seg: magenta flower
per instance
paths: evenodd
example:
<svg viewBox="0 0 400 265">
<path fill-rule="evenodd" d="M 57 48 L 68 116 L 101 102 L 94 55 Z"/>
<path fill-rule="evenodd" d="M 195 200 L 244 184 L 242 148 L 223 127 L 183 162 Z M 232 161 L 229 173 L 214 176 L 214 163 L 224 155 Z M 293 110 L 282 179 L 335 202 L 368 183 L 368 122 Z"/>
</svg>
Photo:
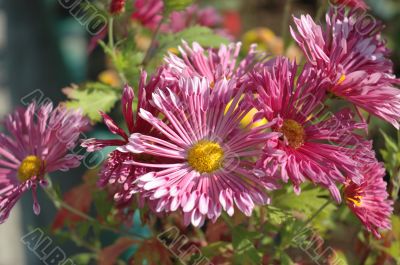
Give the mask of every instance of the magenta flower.
<svg viewBox="0 0 400 265">
<path fill-rule="evenodd" d="M 242 43 L 232 43 L 227 46 L 222 44 L 218 50 L 212 49 L 205 50 L 198 43 L 194 42 L 191 48 L 184 40 L 181 48 L 179 47 L 181 58 L 171 53 L 165 59 L 167 66 L 172 74 L 178 79 L 183 76 L 188 78 L 196 76 L 199 77 L 206 77 L 212 88 L 218 80 L 225 78 L 229 80 L 234 77 L 240 81 L 244 76 L 254 65 L 258 57 L 253 45 L 247 56 L 242 61 L 238 62 L 238 57 Z M 239 87 L 241 82 L 238 83 Z"/>
<path fill-rule="evenodd" d="M 134 6 L 135 10 L 132 14 L 132 19 L 139 22 L 144 26 L 150 29 L 155 30 L 160 22 L 162 18 L 162 14 L 164 6 L 163 1 L 161 0 L 135 0 Z"/>
<path fill-rule="evenodd" d="M 337 5 L 341 6 L 345 6 L 353 8 L 358 9 L 365 11 L 370 8 L 368 6 L 364 1 L 365 0 L 331 0 L 331 2 Z"/>
<path fill-rule="evenodd" d="M 386 190 L 386 183 L 383 178 L 385 175 L 385 168 L 375 160 L 375 163 L 366 163 L 362 168 L 362 172 L 364 179 L 359 186 L 350 180 L 345 185 L 344 195 L 347 205 L 360 220 L 369 232 L 371 232 L 378 238 L 380 238 L 379 229 L 390 229 L 391 227 L 390 217 L 393 211 L 393 201 L 388 199 L 388 194 Z"/>
<path fill-rule="evenodd" d="M 361 137 L 354 133 L 354 130 L 365 128 L 365 124 L 358 123 L 353 120 L 353 116 L 349 110 L 344 110 L 332 115 L 327 115 L 324 104 L 325 90 L 329 83 L 321 77 L 320 73 L 311 68 L 306 66 L 296 81 L 297 65 L 284 58 L 277 58 L 272 65 L 252 74 L 252 81 L 247 85 L 256 87 L 258 92 L 253 101 L 255 108 L 260 111 L 255 115 L 255 120 L 264 118 L 270 121 L 278 119 L 277 124 L 272 128 L 276 131 L 282 133 L 282 137 L 278 139 L 272 139 L 268 141 L 264 149 L 264 153 L 258 163 L 258 167 L 264 170 L 266 175 L 278 175 L 285 182 L 291 180 L 297 193 L 300 193 L 300 184 L 307 180 L 325 187 L 329 189 L 336 201 L 341 201 L 340 193 L 335 184 L 344 183 L 348 177 L 358 184 L 362 180 L 357 168 L 357 163 L 352 158 L 354 152 L 352 147 L 357 145 L 361 141 Z"/>
<path fill-rule="evenodd" d="M 191 223 L 195 226 L 201 226 L 206 218 L 216 220 L 224 209 L 231 216 L 234 212 L 234 205 L 246 215 L 250 216 L 255 205 L 263 205 L 270 202 L 265 190 L 276 187 L 272 181 L 258 177 L 254 171 L 254 160 L 261 152 L 262 144 L 269 139 L 276 137 L 279 133 L 266 133 L 265 129 L 275 123 L 251 129 L 248 127 L 244 129 L 240 129 L 240 122 L 247 113 L 251 110 L 252 106 L 241 99 L 242 93 L 233 94 L 231 86 L 236 86 L 236 80 L 220 80 L 215 83 L 214 89 L 210 89 L 208 79 L 195 77 L 181 79 L 179 84 L 181 93 L 177 94 L 169 90 L 164 91 L 156 90 L 153 94 L 153 103 L 165 119 L 160 118 L 141 108 L 139 115 L 161 133 L 161 138 L 137 133 L 130 135 L 129 145 L 118 148 L 120 152 L 153 156 L 159 158 L 160 163 L 145 163 L 135 160 L 129 163 L 138 166 L 146 167 L 151 171 L 139 177 L 136 184 L 143 194 L 156 205 L 155 212 L 172 212 L 179 209 L 183 211 L 185 224 Z M 228 105 L 232 98 L 232 104 Z"/>
<path fill-rule="evenodd" d="M 339 97 L 343 98 L 377 116 L 391 123 L 399 129 L 400 109 L 400 90 L 392 86 L 400 81 L 393 76 L 392 63 L 388 56 L 389 52 L 381 36 L 382 24 L 361 15 L 355 11 L 349 11 L 348 16 L 343 8 L 330 10 L 326 17 L 327 21 L 327 27 L 324 31 L 321 26 L 316 24 L 309 15 L 303 16 L 299 19 L 295 18 L 298 32 L 292 31 L 293 36 L 308 58 L 308 63 L 317 68 L 323 70 L 325 75 L 329 77 L 332 83 L 329 91 Z"/>
<path fill-rule="evenodd" d="M 146 157 L 139 157 L 129 153 L 125 153 L 115 150 L 109 154 L 100 173 L 100 178 L 98 182 L 98 186 L 103 188 L 109 185 L 113 186 L 112 189 L 115 201 L 121 205 L 124 205 L 132 199 L 134 187 L 133 183 L 137 177 L 147 172 L 146 168 L 127 164 L 124 162 L 136 159 L 142 160 Z M 122 96 L 122 113 L 128 129 L 127 133 L 119 126 L 105 113 L 101 113 L 105 123 L 111 133 L 120 136 L 120 139 L 110 139 L 106 140 L 96 139 L 89 139 L 83 142 L 82 146 L 87 148 L 87 152 L 93 152 L 111 146 L 115 147 L 127 145 L 130 134 L 137 133 L 141 133 L 152 134 L 153 129 L 147 122 L 137 115 L 135 115 L 133 109 L 134 93 L 132 87 L 125 86 Z M 161 74 L 162 70 L 161 68 L 157 75 L 151 78 L 148 84 L 146 84 L 147 75 L 146 72 L 142 72 L 139 87 L 137 111 L 142 108 L 156 113 L 157 111 L 148 103 L 149 98 L 155 87 L 162 84 Z"/>
<path fill-rule="evenodd" d="M 68 151 L 75 149 L 80 133 L 88 128 L 88 120 L 84 118 L 79 112 L 70 111 L 60 106 L 54 109 L 52 104 L 45 104 L 39 107 L 34 102 L 25 109 L 21 108 L 7 116 L 4 122 L 4 126 L 9 135 L 0 133 L 0 223 L 3 223 L 8 217 L 11 210 L 23 193 L 31 189 L 33 196 L 33 210 L 35 214 L 40 214 L 40 207 L 36 195 L 38 183 L 43 187 L 47 185 L 45 174 L 60 170 L 65 171 L 79 166 L 82 157 Z"/>
</svg>

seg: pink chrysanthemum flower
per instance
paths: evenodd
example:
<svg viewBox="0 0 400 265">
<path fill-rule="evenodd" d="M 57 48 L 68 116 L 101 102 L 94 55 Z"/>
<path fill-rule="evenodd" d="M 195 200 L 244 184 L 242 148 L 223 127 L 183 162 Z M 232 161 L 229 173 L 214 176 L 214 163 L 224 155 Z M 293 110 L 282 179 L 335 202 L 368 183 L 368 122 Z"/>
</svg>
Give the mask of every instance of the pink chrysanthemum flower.
<svg viewBox="0 0 400 265">
<path fill-rule="evenodd" d="M 376 161 L 373 163 L 364 164 L 362 171 L 364 178 L 360 185 L 357 184 L 349 180 L 345 185 L 344 194 L 347 205 L 360 220 L 367 230 L 373 233 L 378 238 L 380 238 L 379 229 L 390 229 L 391 225 L 390 218 L 393 211 L 393 201 L 388 199 L 388 194 L 386 190 L 387 185 L 383 178 L 385 175 L 385 169 L 381 164 Z"/>
<path fill-rule="evenodd" d="M 145 154 L 163 159 L 172 159 L 172 162 L 144 163 L 134 160 L 131 164 L 144 167 L 162 169 L 156 172 L 152 171 L 138 178 L 137 187 L 143 190 L 140 192 L 156 205 L 156 212 L 172 212 L 179 209 L 183 211 L 185 224 L 191 223 L 195 226 L 201 226 L 207 217 L 214 221 L 221 215 L 222 209 L 230 215 L 234 214 L 234 205 L 247 216 L 251 215 L 254 206 L 267 204 L 269 200 L 266 194 L 266 189 L 274 188 L 274 183 L 258 177 L 253 170 L 254 160 L 261 152 L 263 142 L 280 134 L 264 132 L 266 128 L 273 125 L 273 123 L 255 128 L 240 129 L 240 122 L 253 106 L 241 99 L 242 93 L 233 94 L 231 86 L 236 86 L 236 80 L 221 80 L 216 83 L 214 89 L 210 89 L 208 79 L 195 77 L 180 79 L 180 85 L 181 93 L 177 94 L 169 90 L 165 91 L 157 90 L 153 93 L 153 103 L 165 119 L 161 119 L 141 108 L 139 115 L 161 133 L 161 138 L 136 133 L 131 135 L 129 144 L 117 149 L 123 152 L 137 154 Z"/>
<path fill-rule="evenodd" d="M 331 0 L 332 3 L 336 5 L 343 6 L 345 6 L 357 9 L 364 10 L 364 11 L 368 9 L 369 9 L 368 5 L 366 4 L 364 0 Z"/>
<path fill-rule="evenodd" d="M 50 173 L 56 171 L 66 171 L 80 165 L 81 156 L 68 152 L 74 149 L 77 143 L 80 133 L 84 130 L 88 128 L 88 121 L 78 112 L 66 110 L 65 108 L 60 106 L 54 109 L 52 104 L 45 104 L 39 107 L 35 103 L 31 103 L 26 109 L 20 108 L 5 118 L 4 126 L 9 135 L 1 133 L 0 136 L 0 223 L 2 223 L 8 218 L 10 211 L 23 194 L 25 192 L 31 189 L 33 196 L 33 209 L 35 214 L 40 214 L 40 207 L 36 195 L 38 183 L 43 187 L 48 184 L 44 177 L 46 173 Z"/>
<path fill-rule="evenodd" d="M 258 55 L 255 51 L 255 46 L 252 46 L 247 56 L 242 61 L 238 62 L 238 57 L 242 43 L 232 43 L 227 46 L 222 44 L 219 49 L 208 49 L 207 51 L 203 48 L 198 43 L 194 42 L 191 48 L 184 40 L 182 45 L 179 49 L 182 58 L 176 55 L 171 53 L 165 59 L 167 66 L 172 74 L 179 80 L 180 77 L 187 77 L 187 78 L 195 76 L 200 77 L 206 77 L 212 88 L 217 81 L 225 78 L 229 80 L 234 77 L 241 81 L 240 79 L 254 66 L 258 58 Z M 238 84 L 240 87 L 240 82 Z"/>
<path fill-rule="evenodd" d="M 175 11 L 171 13 L 170 18 L 170 22 L 165 25 L 165 31 L 179 32 L 189 27 L 194 25 L 198 25 L 211 28 L 215 28 L 222 23 L 222 19 L 215 9 L 211 7 L 204 8 L 200 8 L 196 5 L 192 5 L 182 11 Z"/>
<path fill-rule="evenodd" d="M 342 8 L 330 10 L 326 17 L 327 27 L 324 32 L 321 26 L 317 25 L 309 15 L 303 16 L 299 19 L 295 18 L 298 33 L 291 29 L 294 38 L 303 50 L 308 59 L 308 63 L 321 70 L 329 77 L 332 83 L 329 91 L 339 97 L 343 98 L 377 116 L 391 123 L 399 129 L 400 109 L 400 90 L 392 86 L 400 81 L 392 75 L 392 63 L 388 56 L 389 52 L 381 36 L 382 24 L 375 20 L 361 15 L 353 10 L 348 13 Z"/>
<path fill-rule="evenodd" d="M 153 30 L 155 30 L 159 24 L 162 18 L 162 14 L 164 6 L 163 1 L 161 0 L 135 0 L 134 6 L 135 10 L 132 14 L 132 19 L 137 21 L 139 22 L 144 26 Z"/>
<path fill-rule="evenodd" d="M 297 65 L 284 58 L 277 58 L 274 64 L 252 74 L 252 81 L 247 85 L 256 87 L 258 92 L 253 101 L 255 108 L 259 111 L 255 116 L 254 121 L 264 118 L 269 121 L 278 119 L 277 125 L 274 126 L 274 130 L 283 134 L 279 140 L 269 140 L 264 149 L 264 153 L 257 166 L 265 170 L 267 175 L 279 175 L 284 182 L 291 180 L 297 193 L 300 193 L 300 184 L 308 179 L 329 189 L 336 201 L 341 201 L 340 193 L 336 185 L 338 183 L 344 183 L 348 177 L 360 184 L 360 175 L 357 170 L 357 164 L 351 157 L 353 153 L 353 147 L 360 142 L 361 138 L 353 130 L 365 128 L 365 124 L 353 122 L 353 116 L 349 110 L 345 110 L 330 116 L 325 112 L 324 100 L 326 86 L 330 84 L 319 76 L 322 76 L 312 68 L 305 67 L 296 81 Z M 276 154 L 271 154 L 270 149 Z"/>
<path fill-rule="evenodd" d="M 123 153 L 117 150 L 113 150 L 108 156 L 100 173 L 100 178 L 97 185 L 102 188 L 112 184 L 112 192 L 114 192 L 114 198 L 119 205 L 124 205 L 130 202 L 132 198 L 134 187 L 133 183 L 137 177 L 142 175 L 147 172 L 146 168 L 127 164 L 124 162 L 136 159 L 145 160 L 145 157 L 141 157 L 128 153 Z M 152 134 L 153 129 L 147 122 L 137 115 L 135 115 L 133 109 L 134 93 L 132 87 L 125 86 L 122 96 L 122 113 L 129 132 L 127 133 L 120 127 L 105 113 L 101 113 L 105 123 L 111 133 L 120 136 L 120 139 L 109 139 L 105 140 L 97 139 L 89 139 L 83 142 L 82 146 L 87 148 L 87 152 L 94 152 L 110 146 L 116 147 L 126 145 L 128 142 L 130 134 L 137 133 L 141 133 Z M 143 108 L 152 112 L 156 112 L 154 108 L 148 103 L 149 98 L 155 87 L 162 84 L 161 75 L 162 70 L 159 70 L 158 74 L 151 78 L 148 84 L 146 84 L 147 75 L 146 72 L 142 72 L 139 87 L 137 110 Z"/>
</svg>

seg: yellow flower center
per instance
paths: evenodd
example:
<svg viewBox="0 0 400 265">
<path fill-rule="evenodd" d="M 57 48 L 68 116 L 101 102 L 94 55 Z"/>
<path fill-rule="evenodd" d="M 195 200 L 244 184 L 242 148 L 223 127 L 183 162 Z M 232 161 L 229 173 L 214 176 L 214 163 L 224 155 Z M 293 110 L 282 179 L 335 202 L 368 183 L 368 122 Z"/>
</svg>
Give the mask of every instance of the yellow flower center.
<svg viewBox="0 0 400 265">
<path fill-rule="evenodd" d="M 22 162 L 18 170 L 17 178 L 22 182 L 28 180 L 33 177 L 36 176 L 40 177 L 39 176 L 42 170 L 42 168 L 44 164 L 42 160 L 36 156 L 32 155 L 30 155 L 25 158 Z"/>
<path fill-rule="evenodd" d="M 356 206 L 359 207 L 361 207 L 362 203 L 362 199 L 363 197 L 359 195 L 356 195 L 352 197 L 346 197 L 346 199 L 348 203 L 352 203 Z"/>
<path fill-rule="evenodd" d="M 210 173 L 222 167 L 222 163 L 224 154 L 224 151 L 218 143 L 206 140 L 202 140 L 197 143 L 189 150 L 188 155 L 188 162 L 191 167 L 197 171 L 201 173 Z"/>
<path fill-rule="evenodd" d="M 339 85 L 343 83 L 346 79 L 346 75 L 344 74 L 343 73 L 337 83 L 337 85 Z"/>
<path fill-rule="evenodd" d="M 280 129 L 279 131 L 283 133 L 284 137 L 286 138 L 288 142 L 291 147 L 296 149 L 300 147 L 304 144 L 305 136 L 305 132 L 303 127 L 297 122 L 293 120 L 289 119 L 285 120 L 284 119 L 283 125 Z"/>
</svg>

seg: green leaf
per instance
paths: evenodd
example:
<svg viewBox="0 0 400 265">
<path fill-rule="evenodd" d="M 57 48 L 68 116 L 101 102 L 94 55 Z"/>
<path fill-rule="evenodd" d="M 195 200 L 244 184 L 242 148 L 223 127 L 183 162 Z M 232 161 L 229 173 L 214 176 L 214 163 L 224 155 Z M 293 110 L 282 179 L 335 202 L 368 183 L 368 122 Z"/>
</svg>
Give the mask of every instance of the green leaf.
<svg viewBox="0 0 400 265">
<path fill-rule="evenodd" d="M 385 140 L 386 149 L 393 152 L 399 152 L 399 148 L 392 138 L 391 138 L 382 130 L 380 130 L 380 131 L 383 136 Z"/>
<path fill-rule="evenodd" d="M 109 112 L 113 108 L 115 104 L 119 99 L 119 91 L 113 88 L 103 84 L 99 83 L 87 83 L 84 88 L 80 89 L 76 87 L 70 87 L 63 90 L 67 97 L 71 100 L 66 102 L 66 107 L 76 109 L 81 109 L 86 116 L 94 123 L 101 121 L 101 117 L 98 111 Z"/>
<path fill-rule="evenodd" d="M 210 244 L 207 246 L 203 247 L 201 253 L 208 258 L 212 258 L 226 252 L 227 250 L 232 249 L 232 244 L 228 242 L 218 241 L 220 242 L 215 242 Z"/>
<path fill-rule="evenodd" d="M 294 264 L 292 260 L 289 255 L 284 252 L 282 252 L 280 258 L 281 264 L 284 265 L 292 265 Z"/>
<path fill-rule="evenodd" d="M 178 11 L 183 10 L 192 4 L 193 0 L 165 0 L 164 2 L 165 8 L 165 12 L 166 16 L 173 11 Z"/>
<path fill-rule="evenodd" d="M 93 195 L 94 204 L 97 212 L 99 216 L 103 217 L 105 220 L 112 208 L 112 205 L 109 200 L 108 197 L 107 193 L 103 191 L 98 191 L 100 192 L 95 192 Z"/>
<path fill-rule="evenodd" d="M 222 44 L 228 44 L 229 42 L 227 39 L 215 33 L 210 29 L 205 27 L 197 26 L 193 26 L 174 34 L 168 34 L 160 36 L 159 46 L 156 53 L 151 61 L 152 67 L 160 62 L 165 54 L 172 48 L 176 48 L 182 44 L 182 40 L 184 40 L 190 44 L 193 42 L 197 42 L 201 45 L 205 47 L 212 47 L 212 48 L 220 46 Z"/>
<path fill-rule="evenodd" d="M 260 253 L 252 243 L 256 238 L 260 236 L 260 234 L 256 232 L 252 232 L 245 229 L 244 227 L 238 226 L 233 229 L 232 234 L 232 238 L 234 250 L 234 264 L 260 264 L 262 259 L 262 253 Z"/>
<path fill-rule="evenodd" d="M 93 253 L 81 253 L 76 255 L 75 255 L 71 257 L 75 264 L 80 265 L 86 264 L 90 264 L 91 259 L 95 256 L 94 255 Z"/>
</svg>

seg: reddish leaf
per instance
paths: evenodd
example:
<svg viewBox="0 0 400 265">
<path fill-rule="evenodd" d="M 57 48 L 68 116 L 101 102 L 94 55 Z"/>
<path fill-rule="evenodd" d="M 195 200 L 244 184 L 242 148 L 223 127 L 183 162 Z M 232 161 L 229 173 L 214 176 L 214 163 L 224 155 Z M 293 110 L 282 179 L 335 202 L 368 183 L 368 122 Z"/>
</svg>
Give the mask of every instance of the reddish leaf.
<svg viewBox="0 0 400 265">
<path fill-rule="evenodd" d="M 116 262 L 119 256 L 130 247 L 134 244 L 138 242 L 137 241 L 133 239 L 125 237 L 121 237 L 123 238 L 120 238 L 113 244 L 101 250 L 99 254 L 99 265 L 112 265 L 116 264 Z"/>
<path fill-rule="evenodd" d="M 74 208 L 82 212 L 88 212 L 92 201 L 91 190 L 91 186 L 87 182 L 76 187 L 65 193 L 63 197 L 63 201 Z M 61 208 L 58 212 L 52 225 L 52 229 L 53 231 L 61 228 L 68 223 L 73 225 L 73 224 L 78 222 L 82 220 L 83 218 L 71 212 L 64 208 Z"/>
</svg>

